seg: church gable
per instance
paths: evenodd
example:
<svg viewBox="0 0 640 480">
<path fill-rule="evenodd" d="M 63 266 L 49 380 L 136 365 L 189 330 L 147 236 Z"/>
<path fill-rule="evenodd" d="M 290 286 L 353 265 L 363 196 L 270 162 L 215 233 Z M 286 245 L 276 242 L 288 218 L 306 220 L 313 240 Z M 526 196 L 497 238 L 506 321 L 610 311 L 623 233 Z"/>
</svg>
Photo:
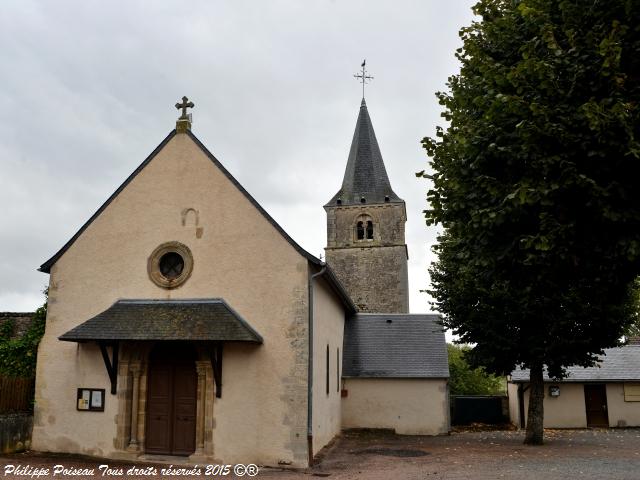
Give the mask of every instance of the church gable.
<svg viewBox="0 0 640 480">
<path fill-rule="evenodd" d="M 39 270 L 45 273 L 50 273 L 51 268 L 78 239 L 103 213 L 119 196 L 129 185 L 167 146 L 176 136 L 177 131 L 173 130 L 136 169 L 100 207 L 64 246 L 49 259 L 40 266 Z M 295 242 L 282 228 L 225 168 L 192 132 L 188 130 L 184 132 L 213 164 L 240 192 L 260 213 L 287 242 L 299 253 L 314 264 L 321 264 L 320 260 L 306 251 Z M 184 214 L 187 216 L 189 212 Z"/>
<path fill-rule="evenodd" d="M 306 428 L 308 295 L 310 270 L 320 270 L 323 265 L 294 242 L 188 129 L 175 129 L 56 255 L 42 265 L 42 270 L 51 273 L 47 330 L 40 346 L 36 393 L 39 416 L 60 419 L 53 425 L 34 425 L 34 446 L 41 449 L 109 456 L 115 451 L 134 454 L 167 450 L 212 457 L 215 443 L 216 454 L 234 464 L 248 457 L 275 464 L 280 458 L 297 465 L 307 464 Z M 159 377 L 165 359 L 176 355 L 182 352 L 187 363 L 170 367 L 190 371 L 190 399 L 207 395 L 206 406 L 197 407 L 199 428 L 186 434 L 191 443 L 181 448 L 158 446 L 152 442 L 177 441 L 178 436 L 155 434 L 152 418 L 135 414 L 133 404 L 146 414 L 145 395 L 165 382 Z M 104 414 L 81 417 L 74 404 L 64 401 L 80 387 L 105 389 Z M 265 398 L 269 400 L 269 422 L 263 422 L 261 404 Z M 135 435 L 145 430 L 149 442 L 141 444 Z M 178 253 L 184 263 L 162 260 Z M 85 421 L 87 429 L 76 432 L 72 426 Z M 65 438 L 73 438 L 78 447 L 65 447 Z M 139 388 L 132 386 L 134 371 L 139 377 Z M 261 391 L 261 397 L 246 394 L 250 391 Z M 206 439 L 199 434 L 207 429 Z M 182 376 L 169 379 L 176 383 Z"/>
<path fill-rule="evenodd" d="M 74 315 L 65 315 L 58 335 L 107 308 L 119 298 L 222 298 L 243 314 L 254 309 L 272 313 L 257 320 L 247 318 L 260 331 L 262 323 L 269 324 L 284 305 L 306 304 L 308 263 L 319 261 L 295 244 L 255 201 L 190 132 L 182 133 L 172 132 L 163 143 L 118 190 L 67 245 L 44 266 L 52 268 L 51 299 L 73 299 L 64 308 Z M 163 268 L 163 259 L 175 252 L 182 258 L 181 272 L 175 283 L 165 282 L 159 271 Z"/>
</svg>

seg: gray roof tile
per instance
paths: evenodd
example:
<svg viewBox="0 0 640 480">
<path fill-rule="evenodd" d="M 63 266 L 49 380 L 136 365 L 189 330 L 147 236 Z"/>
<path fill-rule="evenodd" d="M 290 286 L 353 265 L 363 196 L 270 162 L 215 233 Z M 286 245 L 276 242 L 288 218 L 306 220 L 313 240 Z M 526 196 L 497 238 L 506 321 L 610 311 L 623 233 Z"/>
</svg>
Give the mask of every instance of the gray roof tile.
<svg viewBox="0 0 640 480">
<path fill-rule="evenodd" d="M 236 312 L 221 299 L 199 299 L 197 300 L 119 300 L 106 310 L 65 333 L 59 339 L 65 341 L 83 342 L 87 341 L 142 340 L 237 341 L 262 343 L 262 337 Z"/>
<path fill-rule="evenodd" d="M 418 314 L 358 314 L 346 322 L 345 327 L 343 366 L 343 377 L 434 378 L 449 378 L 446 344 L 443 327 L 437 323 L 440 319 L 439 315 Z"/>
<path fill-rule="evenodd" d="M 618 381 L 640 381 L 640 345 L 628 345 L 622 347 L 605 349 L 605 354 L 601 356 L 601 360 L 596 366 L 590 367 L 584 367 L 576 366 L 568 367 L 568 377 L 561 380 L 563 382 L 595 382 Z M 529 369 L 516 369 L 512 374 L 512 382 L 516 383 L 529 381 Z M 549 378 L 545 371 L 545 381 L 555 381 Z"/>
</svg>

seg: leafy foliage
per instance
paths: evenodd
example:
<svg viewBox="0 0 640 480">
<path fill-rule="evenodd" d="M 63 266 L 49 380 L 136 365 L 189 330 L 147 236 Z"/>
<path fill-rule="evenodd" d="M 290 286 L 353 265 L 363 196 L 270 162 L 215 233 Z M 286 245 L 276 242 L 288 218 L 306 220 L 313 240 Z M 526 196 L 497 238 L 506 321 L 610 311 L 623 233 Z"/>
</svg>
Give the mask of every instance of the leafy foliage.
<svg viewBox="0 0 640 480">
<path fill-rule="evenodd" d="M 637 278 L 634 282 L 632 289 L 632 297 L 634 305 L 634 317 L 633 321 L 625 330 L 624 334 L 627 340 L 631 339 L 633 337 L 640 338 L 640 278 Z"/>
<path fill-rule="evenodd" d="M 481 367 L 472 368 L 466 360 L 464 354 L 471 350 L 469 346 L 463 346 L 451 344 L 447 344 L 449 368 L 450 372 L 449 385 L 451 395 L 499 395 L 505 393 L 504 378 L 489 374 Z"/>
<path fill-rule="evenodd" d="M 552 376 L 561 376 L 566 365 L 590 365 L 601 349 L 617 345 L 625 327 L 634 320 L 631 284 L 640 271 L 640 150 L 639 111 L 640 81 L 640 0 L 480 0 L 473 10 L 483 19 L 460 31 L 464 46 L 457 51 L 461 73 L 449 78 L 449 92 L 437 94 L 450 127 L 436 131 L 436 138 L 424 138 L 423 144 L 432 160 L 433 175 L 419 173 L 434 183 L 427 196 L 432 208 L 425 211 L 427 224 L 440 224 L 445 228 L 435 249 L 439 259 L 431 271 L 435 307 L 445 315 L 444 322 L 463 342 L 477 344 L 468 355 L 473 365 L 483 365 L 492 373 L 506 374 L 520 363 L 536 372 L 536 382 L 542 383 L 542 366 L 546 364 Z"/>
<path fill-rule="evenodd" d="M 35 376 L 35 372 L 38 346 L 41 339 L 44 334 L 47 308 L 47 302 L 45 301 L 44 305 L 38 308 L 34 314 L 33 320 L 29 328 L 22 337 L 10 338 L 14 326 L 13 322 L 7 321 L 0 328 L 0 374 L 16 377 L 31 377 Z"/>
</svg>

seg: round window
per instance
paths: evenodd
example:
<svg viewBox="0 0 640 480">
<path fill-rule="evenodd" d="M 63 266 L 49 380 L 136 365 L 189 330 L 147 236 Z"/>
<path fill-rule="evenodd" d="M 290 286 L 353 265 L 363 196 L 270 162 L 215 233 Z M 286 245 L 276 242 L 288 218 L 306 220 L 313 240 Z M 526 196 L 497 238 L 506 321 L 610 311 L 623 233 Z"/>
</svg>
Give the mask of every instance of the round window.
<svg viewBox="0 0 640 480">
<path fill-rule="evenodd" d="M 191 252 L 187 246 L 178 242 L 167 242 L 156 248 L 148 259 L 148 273 L 151 280 L 159 286 L 165 288 L 174 288 L 185 282 L 189 277 L 191 273 L 193 265 L 193 260 Z"/>
<path fill-rule="evenodd" d="M 168 252 L 161 257 L 159 261 L 159 266 L 160 272 L 165 278 L 170 279 L 174 279 L 180 276 L 184 268 L 184 261 L 182 257 L 179 253 L 175 252 Z"/>
</svg>

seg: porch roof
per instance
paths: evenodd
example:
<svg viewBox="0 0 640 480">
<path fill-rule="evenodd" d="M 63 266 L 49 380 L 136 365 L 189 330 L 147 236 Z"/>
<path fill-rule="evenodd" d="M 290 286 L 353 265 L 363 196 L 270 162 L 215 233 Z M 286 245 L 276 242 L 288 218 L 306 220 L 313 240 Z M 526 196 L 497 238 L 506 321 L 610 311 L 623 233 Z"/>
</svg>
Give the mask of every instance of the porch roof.
<svg viewBox="0 0 640 480">
<path fill-rule="evenodd" d="M 77 342 L 97 341 L 102 342 L 130 340 L 232 341 L 263 343 L 261 335 L 222 299 L 196 299 L 174 300 L 139 299 L 124 299 L 116 302 L 106 310 L 72 329 L 60 336 L 59 340 Z"/>
</svg>

